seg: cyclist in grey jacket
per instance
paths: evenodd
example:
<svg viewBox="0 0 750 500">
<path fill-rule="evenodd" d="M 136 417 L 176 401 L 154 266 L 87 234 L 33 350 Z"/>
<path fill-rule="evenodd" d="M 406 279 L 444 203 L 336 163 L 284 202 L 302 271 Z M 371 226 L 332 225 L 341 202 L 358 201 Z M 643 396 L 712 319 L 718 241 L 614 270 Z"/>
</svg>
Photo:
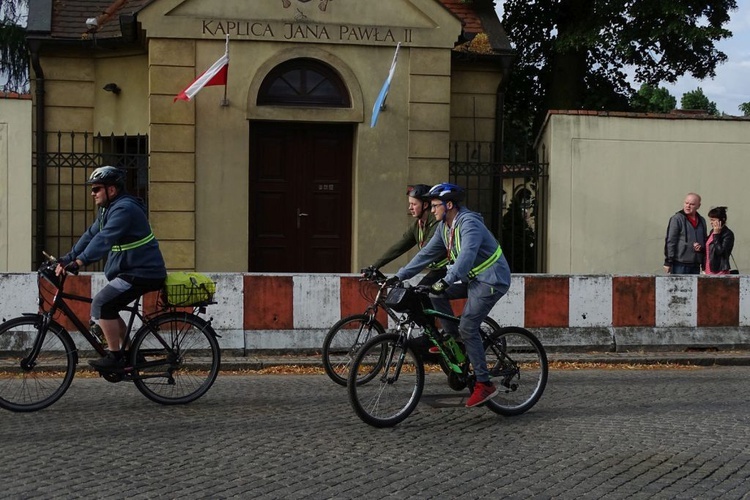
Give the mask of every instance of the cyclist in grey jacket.
<svg viewBox="0 0 750 500">
<path fill-rule="evenodd" d="M 109 356 L 89 362 L 97 369 L 111 369 L 119 367 L 124 361 L 123 344 L 126 333 L 126 325 L 118 313 L 128 304 L 147 292 L 160 289 L 166 277 L 166 269 L 164 260 L 147 218 L 146 208 L 142 201 L 125 192 L 125 172 L 109 165 L 95 169 L 86 183 L 91 185 L 91 192 L 99 211 L 96 220 L 83 234 L 68 254 L 60 258 L 56 271 L 58 275 L 67 271 L 76 272 L 83 266 L 96 262 L 107 256 L 104 272 L 109 282 L 93 299 L 91 307 L 91 317 L 98 321 L 110 351 Z"/>
<path fill-rule="evenodd" d="M 509 290 L 511 275 L 508 264 L 497 241 L 484 224 L 482 216 L 459 205 L 463 198 L 463 190 L 454 184 L 442 183 L 430 189 L 431 207 L 439 224 L 435 234 L 428 244 L 405 266 L 395 274 L 399 280 L 411 278 L 428 264 L 447 255 L 449 262 L 446 278 L 432 285 L 431 297 L 434 307 L 441 312 L 452 314 L 450 299 L 468 298 L 456 332 L 456 324 L 443 324 L 447 333 L 461 337 L 466 347 L 467 354 L 474 368 L 477 382 L 466 406 L 471 407 L 476 406 L 495 396 L 498 391 L 489 379 L 484 348 L 479 331 L 480 326 L 495 304 Z"/>
</svg>

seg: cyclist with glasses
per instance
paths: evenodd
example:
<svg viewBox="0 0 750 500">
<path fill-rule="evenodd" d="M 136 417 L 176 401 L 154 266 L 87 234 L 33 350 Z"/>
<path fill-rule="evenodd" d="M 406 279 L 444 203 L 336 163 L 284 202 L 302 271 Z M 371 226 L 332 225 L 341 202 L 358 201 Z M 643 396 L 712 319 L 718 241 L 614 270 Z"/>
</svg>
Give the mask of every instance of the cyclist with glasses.
<svg viewBox="0 0 750 500">
<path fill-rule="evenodd" d="M 425 197 L 430 199 L 432 213 L 438 222 L 437 235 L 429 241 L 409 263 L 398 271 L 394 278 L 404 280 L 413 277 L 429 263 L 447 257 L 448 261 L 446 277 L 432 284 L 430 297 L 436 310 L 453 315 L 450 299 L 468 298 L 458 324 L 444 324 L 446 333 L 462 338 L 477 381 L 465 406 L 470 407 L 478 406 L 497 394 L 498 390 L 489 379 L 485 353 L 479 330 L 481 323 L 489 314 L 493 306 L 509 290 L 511 277 L 510 269 L 498 242 L 485 225 L 481 215 L 460 205 L 464 198 L 463 189 L 455 184 L 442 183 L 432 187 Z"/>
<path fill-rule="evenodd" d="M 415 219 L 404 233 L 399 241 L 392 245 L 370 268 L 377 270 L 399 257 L 415 246 L 420 250 L 431 239 L 437 226 L 437 222 L 430 209 L 429 199 L 426 197 L 431 187 L 422 183 L 407 187 L 408 209 L 411 216 Z M 431 285 L 444 277 L 446 272 L 447 259 L 443 256 L 435 262 L 431 262 L 426 266 L 430 270 L 422 279 L 419 284 L 427 286 Z"/>
<path fill-rule="evenodd" d="M 161 289 L 167 274 L 163 257 L 147 218 L 147 210 L 142 200 L 125 192 L 125 171 L 111 166 L 104 166 L 94 170 L 87 181 L 91 188 L 91 193 L 98 208 L 98 215 L 94 222 L 83 234 L 69 253 L 60 258 L 56 271 L 57 275 L 70 271 L 77 273 L 79 268 L 96 262 L 107 256 L 104 273 L 109 282 L 93 299 L 91 306 L 91 318 L 98 321 L 110 350 L 108 356 L 88 362 L 97 369 L 114 369 L 124 364 L 123 344 L 126 333 L 126 325 L 118 313 L 123 307 L 147 292 Z"/>
</svg>

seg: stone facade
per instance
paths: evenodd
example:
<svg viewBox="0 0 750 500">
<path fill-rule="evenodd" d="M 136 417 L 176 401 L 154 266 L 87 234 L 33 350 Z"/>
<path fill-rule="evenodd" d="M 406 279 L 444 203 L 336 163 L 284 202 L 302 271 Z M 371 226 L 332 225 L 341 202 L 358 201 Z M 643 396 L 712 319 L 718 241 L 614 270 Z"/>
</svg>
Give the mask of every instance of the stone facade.
<svg viewBox="0 0 750 500">
<path fill-rule="evenodd" d="M 450 140 L 494 140 L 496 126 L 495 101 L 505 70 L 500 58 L 510 55 L 496 50 L 475 60 L 455 58 L 456 44 L 469 40 L 488 22 L 501 32 L 496 16 L 479 18 L 471 6 L 450 0 L 385 0 L 355 7 L 344 2 L 214 1 L 161 0 L 152 2 L 113 2 L 99 16 L 99 28 L 79 35 L 70 28 L 59 36 L 80 36 L 84 41 L 59 43 L 54 39 L 44 39 L 39 52 L 47 92 L 45 128 L 51 138 L 60 129 L 107 134 L 149 134 L 149 205 L 151 221 L 170 269 L 197 269 L 215 271 L 244 271 L 248 269 L 249 228 L 249 129 L 267 122 L 344 123 L 352 125 L 351 271 L 373 262 L 407 226 L 405 188 L 408 183 L 434 183 L 447 180 Z M 347 88 L 352 104 L 347 108 L 303 107 L 258 105 L 257 98 L 263 79 L 278 65 L 300 57 L 323 62 L 335 70 Z M 173 102 L 174 97 L 222 54 L 228 34 L 230 60 L 227 87 L 206 87 L 190 102 Z M 137 21 L 139 42 L 103 45 L 102 38 L 126 13 Z M 398 64 L 385 106 L 374 129 L 370 127 L 373 106 L 399 42 Z M 101 90 L 110 81 L 122 89 L 118 95 Z M 407 261 L 405 256 L 391 266 Z"/>
</svg>

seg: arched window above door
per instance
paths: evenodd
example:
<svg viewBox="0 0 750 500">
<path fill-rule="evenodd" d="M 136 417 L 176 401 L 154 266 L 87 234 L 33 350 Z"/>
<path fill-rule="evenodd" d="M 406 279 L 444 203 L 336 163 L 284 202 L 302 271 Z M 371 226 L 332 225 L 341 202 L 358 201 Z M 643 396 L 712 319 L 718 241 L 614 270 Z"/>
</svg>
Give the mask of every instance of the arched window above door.
<svg viewBox="0 0 750 500">
<path fill-rule="evenodd" d="M 351 102 L 347 88 L 338 73 L 328 65 L 317 60 L 308 58 L 296 58 L 280 64 L 270 71 L 260 86 L 256 105 L 297 106 L 338 107 L 351 107 Z"/>
</svg>

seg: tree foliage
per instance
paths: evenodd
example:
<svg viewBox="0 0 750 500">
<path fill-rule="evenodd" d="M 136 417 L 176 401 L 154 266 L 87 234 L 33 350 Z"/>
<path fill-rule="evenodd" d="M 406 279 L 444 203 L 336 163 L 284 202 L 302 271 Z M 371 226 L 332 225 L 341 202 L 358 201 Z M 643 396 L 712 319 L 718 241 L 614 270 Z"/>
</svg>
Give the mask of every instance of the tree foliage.
<svg viewBox="0 0 750 500">
<path fill-rule="evenodd" d="M 702 88 L 698 87 L 696 90 L 684 93 L 681 99 L 681 108 L 687 110 L 687 109 L 696 110 L 703 110 L 707 112 L 711 115 L 718 116 L 719 114 L 716 103 L 709 100 L 707 96 L 703 92 Z"/>
<path fill-rule="evenodd" d="M 656 87 L 663 82 L 674 82 L 681 76 L 689 74 L 699 79 L 715 76 L 716 67 L 728 58 L 716 47 L 715 43 L 732 35 L 725 27 L 730 18 L 729 13 L 736 8 L 736 0 L 666 0 L 658 1 L 632 0 L 505 0 L 502 23 L 518 54 L 507 91 L 506 110 L 510 114 L 506 129 L 530 122 L 522 116 L 532 116 L 529 138 L 536 134 L 548 110 L 555 109 L 629 110 L 634 91 L 627 78 L 632 74 L 635 81 Z"/>
<path fill-rule="evenodd" d="M 738 108 L 743 114 L 743 116 L 750 116 L 750 102 L 746 102 L 739 105 Z"/>
<path fill-rule="evenodd" d="M 638 91 L 633 97 L 630 103 L 632 110 L 640 112 L 668 113 L 676 108 L 677 101 L 675 97 L 671 95 L 667 88 L 662 87 L 658 88 L 652 85 L 647 84 L 643 84 Z"/>
<path fill-rule="evenodd" d="M 0 77 L 0 83 L 5 79 L 4 89 L 13 91 L 22 92 L 28 90 L 28 70 L 29 64 L 25 25 L 28 8 L 28 0 L 0 0 Z"/>
</svg>

